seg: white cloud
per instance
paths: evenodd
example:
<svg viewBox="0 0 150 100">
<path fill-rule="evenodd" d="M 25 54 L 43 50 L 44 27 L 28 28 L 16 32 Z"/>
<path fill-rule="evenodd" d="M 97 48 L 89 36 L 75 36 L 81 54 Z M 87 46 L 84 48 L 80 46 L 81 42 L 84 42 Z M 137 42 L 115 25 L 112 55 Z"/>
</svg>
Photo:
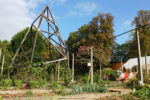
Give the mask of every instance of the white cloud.
<svg viewBox="0 0 150 100">
<path fill-rule="evenodd" d="M 71 15 L 76 16 L 84 16 L 83 13 L 75 11 L 71 11 L 65 16 L 73 16 Z"/>
<path fill-rule="evenodd" d="M 50 5 L 52 7 L 60 5 L 65 3 L 67 0 L 47 0 L 46 3 Z"/>
<path fill-rule="evenodd" d="M 127 21 L 126 19 L 123 23 L 123 25 L 127 25 L 125 26 L 131 25 L 132 22 L 129 18 Z"/>
<path fill-rule="evenodd" d="M 96 10 L 97 6 L 94 2 L 78 2 L 80 3 L 76 3 L 78 4 L 74 7 L 87 15 L 91 14 L 92 12 Z"/>
<path fill-rule="evenodd" d="M 85 1 L 87 2 L 78 2 L 77 5 L 76 3 L 74 7 L 71 7 L 72 10 L 67 13 L 66 16 L 80 16 L 89 15 L 95 11 L 97 7 L 97 5 L 93 2 Z"/>
<path fill-rule="evenodd" d="M 10 40 L 12 37 L 14 35 L 19 31 L 23 29 L 31 24 L 35 15 L 34 12 L 31 11 L 31 9 L 33 9 L 37 6 L 39 2 L 43 2 L 43 0 L 32 0 L 28 1 L 24 0 L 0 0 L 0 40 Z"/>
</svg>

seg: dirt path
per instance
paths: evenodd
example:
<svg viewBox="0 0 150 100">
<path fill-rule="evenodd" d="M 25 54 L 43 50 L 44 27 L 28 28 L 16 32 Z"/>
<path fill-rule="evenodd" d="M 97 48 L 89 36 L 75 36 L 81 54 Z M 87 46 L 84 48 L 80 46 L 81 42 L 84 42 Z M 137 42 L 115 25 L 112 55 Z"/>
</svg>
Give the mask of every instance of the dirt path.
<svg viewBox="0 0 150 100">
<path fill-rule="evenodd" d="M 0 90 L 0 97 L 1 95 L 4 99 L 2 100 L 101 100 L 101 98 L 111 97 L 113 95 L 128 94 L 132 91 L 130 89 L 122 88 L 109 88 L 109 91 L 111 92 L 105 93 L 87 93 L 72 95 L 64 96 L 60 95 L 56 95 L 49 90 L 36 89 L 32 90 L 12 90 L 4 91 Z M 34 96 L 31 97 L 26 97 L 27 91 L 32 91 L 32 95 Z"/>
</svg>

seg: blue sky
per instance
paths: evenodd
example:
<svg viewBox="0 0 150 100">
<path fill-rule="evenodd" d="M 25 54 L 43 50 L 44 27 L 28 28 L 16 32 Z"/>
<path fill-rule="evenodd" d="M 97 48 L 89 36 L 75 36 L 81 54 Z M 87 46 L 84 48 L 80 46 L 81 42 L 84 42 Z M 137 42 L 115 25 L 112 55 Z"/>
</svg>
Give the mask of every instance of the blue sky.
<svg viewBox="0 0 150 100">
<path fill-rule="evenodd" d="M 64 0 L 64 2 L 62 3 L 57 3 L 53 5 L 49 2 L 46 3 L 50 6 L 50 8 L 55 17 L 56 22 L 65 41 L 68 37 L 70 32 L 76 31 L 81 25 L 86 24 L 95 16 L 99 13 L 111 13 L 114 17 L 114 30 L 115 30 L 114 34 L 116 35 L 126 31 L 132 28 L 134 28 L 135 27 L 131 25 L 131 23 L 139 10 L 143 9 L 146 10 L 150 10 L 150 5 L 149 7 L 150 1 L 150 0 Z M 128 41 L 129 34 L 122 36 L 117 38 L 117 42 L 120 43 L 124 43 L 127 39 Z M 39 10 L 37 12 L 39 13 L 43 7 L 41 6 L 40 8 L 36 8 Z M 45 5 L 44 3 L 43 6 Z"/>
<path fill-rule="evenodd" d="M 114 30 L 115 30 L 114 35 L 116 35 L 126 31 L 132 28 L 134 28 L 131 24 L 134 18 L 137 15 L 137 13 L 140 10 L 144 9 L 144 10 L 150 10 L 150 0 L 11 0 L 11 2 L 14 1 L 13 6 L 17 7 L 17 3 L 19 2 L 22 5 L 20 8 L 17 9 L 20 9 L 21 11 L 18 11 L 18 16 L 20 16 L 20 14 L 22 14 L 21 11 L 24 12 L 21 17 L 18 17 L 18 19 L 20 18 L 20 22 L 18 22 L 18 20 L 16 22 L 14 22 L 16 24 L 16 22 L 20 25 L 20 27 L 18 27 L 18 25 L 16 25 L 16 30 L 13 31 L 16 32 L 31 24 L 38 14 L 40 13 L 47 3 L 48 4 L 54 16 L 55 16 L 55 20 L 64 39 L 64 40 L 67 40 L 68 37 L 70 32 L 76 31 L 80 26 L 84 24 L 88 24 L 88 22 L 92 19 L 92 17 L 95 17 L 98 13 L 111 13 L 114 16 Z M 128 39 L 128 34 L 124 36 L 117 38 L 117 41 L 118 43 L 124 43 Z M 2 1 L 0 1 L 0 4 L 7 5 L 8 6 L 8 3 L 10 3 L 10 0 L 2 0 Z M 4 38 L 1 38 L 5 36 L 1 34 L 0 36 L 0 39 L 7 39 L 8 36 Z M 8 25 L 5 26 L 4 24 L 3 25 L 4 28 L 7 26 L 8 27 L 10 25 L 10 22 L 8 22 Z M 13 14 L 12 16 L 10 16 L 12 20 L 12 17 L 13 15 L 16 15 L 16 12 L 14 12 L 15 14 Z M 24 24 L 19 24 L 21 21 L 24 22 Z M 21 19 L 22 16 L 24 16 L 24 18 Z M 0 19 L 2 19 L 0 14 Z M 21 7 L 24 6 L 24 8 L 21 8 Z M 2 9 L 4 11 L 5 9 Z M 9 18 L 7 18 L 7 21 Z M 0 24 L 0 26 L 3 26 Z M 1 33 L 4 33 L 3 31 Z M 10 38 L 8 38 L 8 41 Z M 26 11 L 27 8 L 28 10 Z M 11 11 L 12 14 L 13 12 Z M 12 6 L 12 4 L 10 4 Z M 16 4 L 15 6 L 14 4 Z M 26 21 L 24 21 L 26 19 Z M 1 20 L 0 21 L 2 23 Z M 9 35 L 10 33 L 8 33 Z M 16 20 L 16 19 L 13 19 Z M 13 22 L 11 23 L 12 24 Z M 21 26 L 22 25 L 22 27 Z"/>
</svg>

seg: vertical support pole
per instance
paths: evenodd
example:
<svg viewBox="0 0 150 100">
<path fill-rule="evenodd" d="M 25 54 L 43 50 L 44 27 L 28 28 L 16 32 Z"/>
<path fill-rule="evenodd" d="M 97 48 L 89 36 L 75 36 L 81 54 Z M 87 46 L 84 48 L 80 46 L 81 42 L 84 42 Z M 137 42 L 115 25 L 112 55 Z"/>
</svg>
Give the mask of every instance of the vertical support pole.
<svg viewBox="0 0 150 100">
<path fill-rule="evenodd" d="M 142 85 L 143 85 L 143 75 L 141 63 L 141 53 L 140 46 L 139 33 L 137 28 L 136 31 L 136 37 L 137 41 L 138 55 L 138 70 L 139 80 L 139 84 Z"/>
<path fill-rule="evenodd" d="M 121 59 L 121 71 L 123 72 L 122 60 L 122 56 Z"/>
<path fill-rule="evenodd" d="M 16 52 L 11 62 L 10 66 L 12 66 L 17 55 L 20 49 L 26 38 L 30 31 L 32 26 L 28 29 L 28 30 L 23 39 L 20 45 L 19 46 L 19 47 Z"/>
<path fill-rule="evenodd" d="M 91 84 L 93 84 L 93 48 L 91 46 L 91 76 L 90 74 L 91 78 Z"/>
<path fill-rule="evenodd" d="M 145 63 L 146 75 L 148 75 L 148 68 L 147 59 L 147 55 L 145 53 Z"/>
<path fill-rule="evenodd" d="M 68 68 L 70 68 L 69 57 L 69 51 L 67 52 L 68 60 Z"/>
<path fill-rule="evenodd" d="M 60 61 L 59 60 L 58 65 L 57 69 L 58 67 L 57 76 L 57 82 L 59 82 L 59 75 L 60 65 Z"/>
<path fill-rule="evenodd" d="M 74 52 L 72 55 L 72 82 L 74 82 Z"/>
<path fill-rule="evenodd" d="M 0 62 L 1 60 L 1 55 L 2 49 L 0 47 Z"/>
<path fill-rule="evenodd" d="M 33 49 L 31 57 L 31 61 L 30 61 L 32 65 L 33 59 L 33 58 L 35 50 L 37 40 L 38 30 L 36 30 L 34 42 Z"/>
<path fill-rule="evenodd" d="M 1 76 L 3 73 L 3 69 L 5 61 L 5 55 L 3 55 L 2 63 L 1 72 Z"/>
<path fill-rule="evenodd" d="M 101 66 L 102 67 L 100 62 L 100 81 L 101 79 L 101 68 L 102 70 Z"/>
</svg>

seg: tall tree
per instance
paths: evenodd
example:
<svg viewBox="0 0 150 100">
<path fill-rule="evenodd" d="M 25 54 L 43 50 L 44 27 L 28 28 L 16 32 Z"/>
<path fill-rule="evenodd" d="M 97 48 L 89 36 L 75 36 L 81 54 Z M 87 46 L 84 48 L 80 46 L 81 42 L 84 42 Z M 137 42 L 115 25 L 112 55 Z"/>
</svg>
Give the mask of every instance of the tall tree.
<svg viewBox="0 0 150 100">
<path fill-rule="evenodd" d="M 89 62 L 90 58 L 90 47 L 94 47 L 94 62 L 100 62 L 105 65 L 107 65 L 109 62 L 110 57 L 112 53 L 112 50 L 111 50 L 113 46 L 114 40 L 112 39 L 114 30 L 113 29 L 113 21 L 114 17 L 110 14 L 109 13 L 105 14 L 99 14 L 95 17 L 87 24 L 85 24 L 78 29 L 79 30 L 71 33 L 70 34 L 70 35 L 67 41 L 66 42 L 68 43 L 66 43 L 70 51 L 71 51 L 74 53 L 75 53 L 77 59 L 75 59 L 75 63 L 80 65 L 82 68 L 83 71 L 86 68 L 82 66 L 86 66 L 87 68 L 87 62 Z"/>
<path fill-rule="evenodd" d="M 138 29 L 139 32 L 140 41 L 141 47 L 141 53 L 143 57 L 145 54 L 150 55 L 150 51 L 149 53 L 150 47 L 150 28 L 146 27 L 143 27 L 140 26 L 147 26 L 145 25 L 150 24 L 150 10 L 140 10 L 139 12 L 138 10 L 137 16 L 134 18 L 133 25 L 137 26 L 135 27 L 140 27 L 142 28 L 140 28 Z M 133 37 L 134 37 L 132 41 L 133 44 L 132 45 L 130 49 L 131 49 L 131 51 L 135 51 L 132 49 L 136 49 L 132 47 L 135 47 L 136 45 L 136 36 L 134 33 Z M 134 52 L 136 54 L 137 52 L 138 51 Z"/>
</svg>

